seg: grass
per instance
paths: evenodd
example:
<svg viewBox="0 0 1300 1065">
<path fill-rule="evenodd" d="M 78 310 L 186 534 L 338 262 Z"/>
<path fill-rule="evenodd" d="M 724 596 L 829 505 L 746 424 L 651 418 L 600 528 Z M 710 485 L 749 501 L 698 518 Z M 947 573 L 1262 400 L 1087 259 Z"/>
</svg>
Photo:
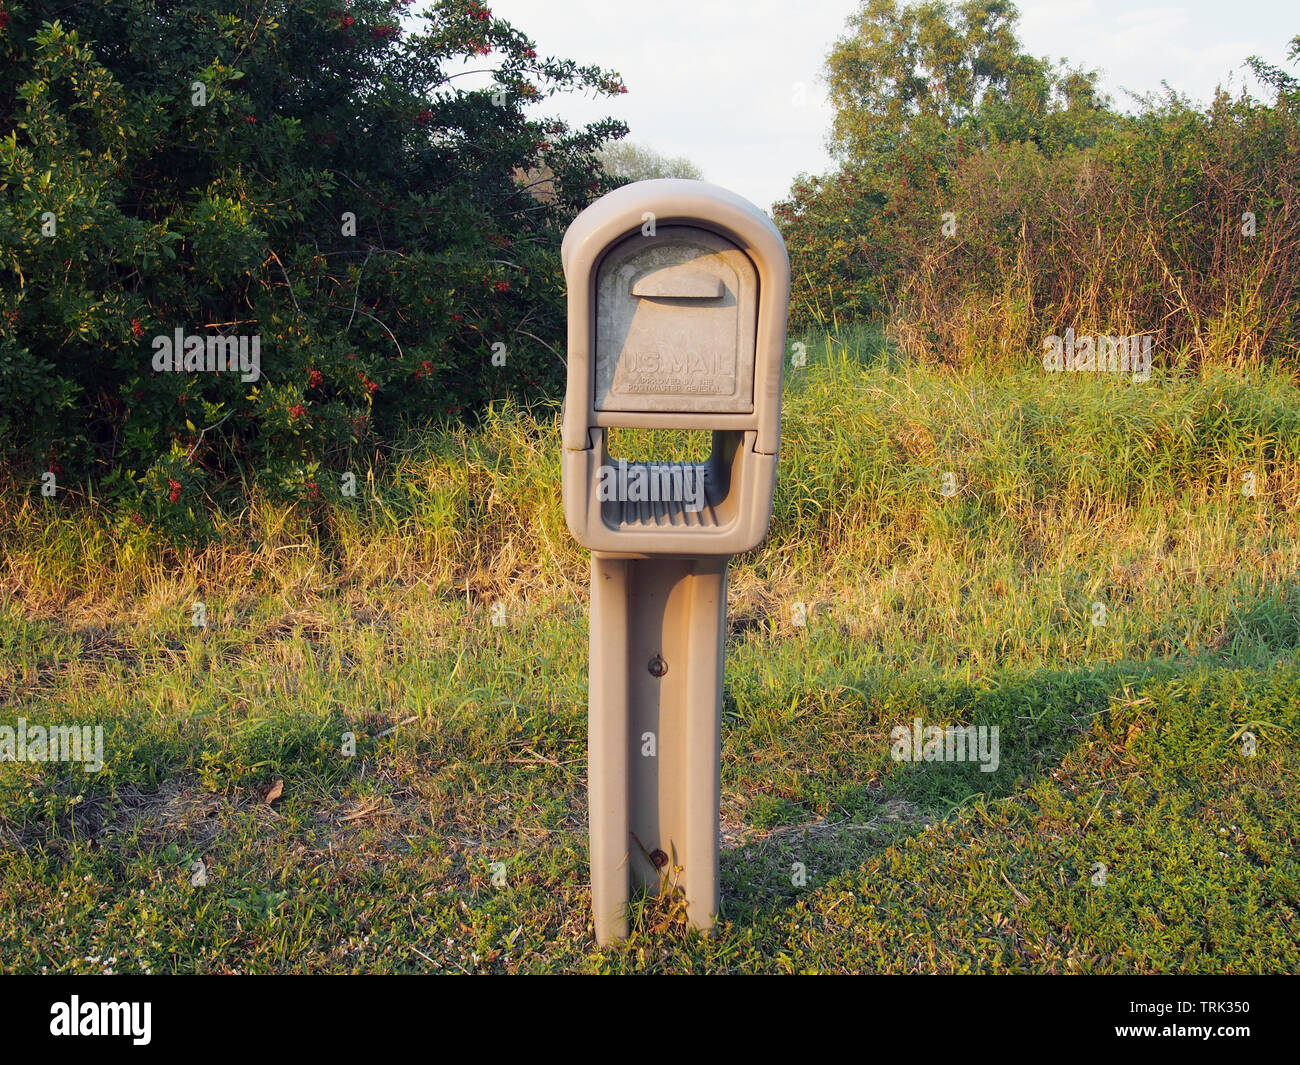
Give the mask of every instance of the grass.
<svg viewBox="0 0 1300 1065">
<path fill-rule="evenodd" d="M 1292 377 L 1268 370 L 1153 378 L 1144 384 L 1033 372 L 997 376 L 900 365 L 872 333 L 807 338 L 809 366 L 788 370 L 779 492 L 769 542 L 733 564 L 723 742 L 723 924 L 710 940 L 681 929 L 665 900 L 638 900 L 627 946 L 599 951 L 591 938 L 585 862 L 586 561 L 562 523 L 555 411 L 499 410 L 480 430 L 434 434 L 358 481 L 369 488 L 351 511 L 305 514 L 260 500 L 220 518 L 214 544 L 190 550 L 116 521 L 99 506 L 6 491 L 0 524 L 5 549 L 0 600 L 0 720 L 105 726 L 104 770 L 54 763 L 0 764 L 0 965 L 6 971 L 824 971 L 1273 972 L 1300 966 L 1300 778 L 1295 751 L 1300 721 L 1300 390 Z M 892 761 L 889 730 L 913 720 L 999 726 L 1000 768 Z M 209 625 L 193 628 L 193 602 L 203 601 Z M 628 454 L 661 443 L 627 438 Z"/>
</svg>

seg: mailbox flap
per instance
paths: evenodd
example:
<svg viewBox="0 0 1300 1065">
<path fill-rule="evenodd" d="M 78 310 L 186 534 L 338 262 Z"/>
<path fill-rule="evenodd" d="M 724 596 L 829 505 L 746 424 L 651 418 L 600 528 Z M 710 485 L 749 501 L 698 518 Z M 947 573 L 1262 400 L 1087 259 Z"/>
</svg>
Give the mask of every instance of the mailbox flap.
<svg viewBox="0 0 1300 1065">
<path fill-rule="evenodd" d="M 655 235 L 633 234 L 609 250 L 598 268 L 595 289 L 596 305 L 594 407 L 597 411 L 751 413 L 754 409 L 753 389 L 759 280 L 752 261 L 735 244 L 713 231 L 691 226 L 659 226 Z"/>
<path fill-rule="evenodd" d="M 643 277 L 632 286 L 632 296 L 680 299 L 721 299 L 727 292 L 724 281 L 715 274 L 687 266 L 676 266 L 657 270 Z"/>
</svg>

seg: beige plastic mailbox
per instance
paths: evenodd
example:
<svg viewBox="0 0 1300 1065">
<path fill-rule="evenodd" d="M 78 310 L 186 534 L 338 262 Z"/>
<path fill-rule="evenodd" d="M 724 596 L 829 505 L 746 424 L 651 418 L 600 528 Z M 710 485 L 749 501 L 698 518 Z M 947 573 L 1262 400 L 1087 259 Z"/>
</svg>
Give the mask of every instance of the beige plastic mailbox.
<svg viewBox="0 0 1300 1065">
<path fill-rule="evenodd" d="M 562 258 L 568 289 L 568 378 L 563 420 L 563 495 L 567 524 L 577 541 L 592 551 L 589 686 L 589 821 L 593 905 L 597 940 L 603 944 L 627 936 L 630 888 L 680 891 L 693 926 L 707 931 L 718 910 L 719 770 L 727 564 L 731 555 L 756 547 L 767 534 L 776 479 L 789 269 L 784 243 L 774 224 L 754 205 L 726 190 L 703 182 L 667 179 L 629 184 L 601 198 L 578 216 L 563 239 Z M 705 464 L 634 463 L 609 458 L 607 428 L 712 429 L 712 453 Z"/>
</svg>

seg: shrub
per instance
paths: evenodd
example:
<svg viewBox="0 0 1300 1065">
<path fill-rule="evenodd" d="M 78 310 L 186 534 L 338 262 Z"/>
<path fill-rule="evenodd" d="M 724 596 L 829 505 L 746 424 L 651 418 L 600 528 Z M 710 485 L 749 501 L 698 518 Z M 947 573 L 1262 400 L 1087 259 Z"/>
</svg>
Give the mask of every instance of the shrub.
<svg viewBox="0 0 1300 1065">
<path fill-rule="evenodd" d="M 1044 339 L 1072 328 L 1086 335 L 1150 336 L 1156 363 L 1194 367 L 1211 361 L 1232 365 L 1296 358 L 1300 233 L 1290 221 L 1300 212 L 1300 99 L 1296 79 L 1253 58 L 1247 63 L 1277 94 L 1272 104 L 1221 93 L 1202 111 L 1174 94 L 1142 100 L 1137 115 L 1117 115 L 1096 92 L 1096 75 L 1021 55 L 1013 31 L 1016 9 L 1000 0 L 901 8 L 892 0 L 872 0 L 862 6 L 828 60 L 828 75 L 837 112 L 832 141 L 844 163 L 837 174 L 796 180 L 790 197 L 773 209 L 791 252 L 793 325 L 836 329 L 843 319 L 888 318 L 893 338 L 906 355 L 955 363 L 991 358 L 1020 364 L 1041 358 Z M 1289 56 L 1300 59 L 1300 37 Z"/>
<path fill-rule="evenodd" d="M 53 471 L 60 483 L 86 481 L 180 526 L 202 514 L 204 500 L 252 477 L 279 494 L 311 500 L 336 491 L 336 472 L 419 421 L 469 416 L 502 395 L 535 396 L 555 389 L 563 368 L 558 352 L 564 317 L 557 244 L 571 215 L 610 186 L 595 152 L 626 129 L 610 119 L 578 129 L 527 113 L 527 104 L 559 91 L 623 92 L 616 74 L 564 60 L 540 59 L 528 39 L 475 0 L 439 0 L 412 31 L 402 20 L 408 0 L 271 0 L 267 3 L 147 0 L 61 4 L 58 23 L 40 22 L 41 4 L 5 0 L 0 23 L 0 448 L 26 477 Z M 261 365 L 243 372 L 157 372 L 153 364 L 179 330 L 214 359 L 241 337 L 250 364 L 255 337 Z M 519 175 L 544 164 L 553 181 L 549 196 L 535 198 Z M 465 62 L 491 66 L 490 85 L 459 89 Z"/>
<path fill-rule="evenodd" d="M 892 236 L 900 265 L 888 288 L 895 336 L 912 355 L 949 361 L 987 358 L 1041 358 L 1043 338 L 1072 328 L 1087 334 L 1150 335 L 1165 365 L 1256 364 L 1270 357 L 1293 362 L 1297 351 L 1296 310 L 1300 286 L 1300 234 L 1287 222 L 1300 208 L 1300 124 L 1294 103 L 1283 99 L 1273 106 L 1220 94 L 1205 113 L 1170 98 L 1120 129 L 1104 132 L 1095 148 L 1070 151 L 1053 160 L 1029 144 L 985 147 L 967 156 L 941 199 L 936 196 Z M 940 232 L 940 211 L 952 210 L 958 227 L 951 239 Z"/>
</svg>

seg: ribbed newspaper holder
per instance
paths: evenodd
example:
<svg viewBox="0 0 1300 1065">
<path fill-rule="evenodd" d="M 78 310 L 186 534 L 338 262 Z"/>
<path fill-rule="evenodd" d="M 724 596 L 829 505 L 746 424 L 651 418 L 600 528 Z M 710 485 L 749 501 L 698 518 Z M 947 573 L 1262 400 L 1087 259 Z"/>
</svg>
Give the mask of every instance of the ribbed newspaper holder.
<svg viewBox="0 0 1300 1065">
<path fill-rule="evenodd" d="M 578 542 L 592 551 L 589 686 L 589 818 L 593 907 L 597 940 L 603 944 L 626 937 L 631 889 L 678 893 L 695 928 L 710 929 L 718 911 L 719 774 L 727 563 L 732 555 L 757 547 L 768 531 L 776 478 L 789 267 L 782 237 L 767 216 L 736 194 L 703 182 L 671 179 L 633 183 L 604 196 L 579 215 L 566 234 L 561 252 L 568 289 L 568 378 L 563 420 L 563 495 L 567 525 Z M 712 452 L 704 464 L 632 463 L 610 457 L 606 440 L 608 427 L 712 430 Z"/>
</svg>

